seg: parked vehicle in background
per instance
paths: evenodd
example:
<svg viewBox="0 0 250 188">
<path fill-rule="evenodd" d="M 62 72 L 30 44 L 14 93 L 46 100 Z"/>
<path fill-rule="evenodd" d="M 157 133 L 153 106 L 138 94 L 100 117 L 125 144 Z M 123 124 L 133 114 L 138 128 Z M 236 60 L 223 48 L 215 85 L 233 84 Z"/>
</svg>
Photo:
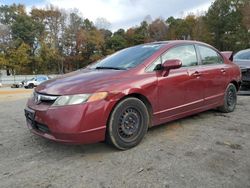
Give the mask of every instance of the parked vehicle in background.
<svg viewBox="0 0 250 188">
<path fill-rule="evenodd" d="M 195 41 L 167 41 L 144 44 L 124 49 L 113 54 L 84 69 L 67 74 L 39 85 L 34 91 L 33 97 L 28 100 L 25 110 L 25 114 L 28 126 L 33 133 L 51 140 L 69 143 L 91 143 L 105 140 L 117 148 L 123 150 L 136 146 L 143 139 L 149 127 L 157 125 L 210 109 L 216 108 L 226 113 L 234 111 L 237 101 L 237 92 L 240 86 L 241 79 L 240 68 L 210 45 Z"/>
<path fill-rule="evenodd" d="M 242 50 L 236 53 L 233 58 L 233 62 L 240 66 L 242 75 L 242 85 L 245 86 L 250 86 L 250 49 L 245 49 L 247 50 Z"/>
<path fill-rule="evenodd" d="M 40 75 L 42 76 L 37 76 L 33 78 L 30 80 L 24 82 L 24 86 L 26 89 L 31 88 L 33 88 L 37 86 L 45 81 L 49 80 L 49 77 L 48 76 Z"/>
<path fill-rule="evenodd" d="M 26 81 L 25 80 L 21 81 L 22 82 L 12 84 L 11 88 L 20 88 L 24 87 L 24 82 Z"/>
</svg>

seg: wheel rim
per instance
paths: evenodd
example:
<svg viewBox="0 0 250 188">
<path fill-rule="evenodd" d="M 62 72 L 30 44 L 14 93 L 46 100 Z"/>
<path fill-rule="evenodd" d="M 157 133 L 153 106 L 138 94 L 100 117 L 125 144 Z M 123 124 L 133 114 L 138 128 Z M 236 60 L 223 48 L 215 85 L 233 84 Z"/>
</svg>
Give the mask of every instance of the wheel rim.
<svg viewBox="0 0 250 188">
<path fill-rule="evenodd" d="M 141 115 L 141 113 L 136 109 L 132 107 L 128 107 L 130 108 L 126 108 L 121 114 L 119 119 L 118 134 L 121 139 L 126 142 L 130 142 L 135 139 L 136 139 L 139 134 L 138 134 L 140 131 L 142 126 L 141 125 L 142 120 Z"/>
<path fill-rule="evenodd" d="M 236 102 L 236 94 L 234 89 L 232 88 L 230 88 L 228 92 L 227 101 L 228 106 L 230 107 L 234 107 Z"/>
</svg>

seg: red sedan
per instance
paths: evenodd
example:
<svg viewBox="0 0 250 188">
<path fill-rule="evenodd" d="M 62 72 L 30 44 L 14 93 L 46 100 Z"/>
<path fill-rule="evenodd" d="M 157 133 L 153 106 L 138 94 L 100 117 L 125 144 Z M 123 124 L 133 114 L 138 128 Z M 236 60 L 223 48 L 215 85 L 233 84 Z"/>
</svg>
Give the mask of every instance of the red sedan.
<svg viewBox="0 0 250 188">
<path fill-rule="evenodd" d="M 92 143 L 106 140 L 117 148 L 123 150 L 136 146 L 144 137 L 149 127 L 157 125 L 217 107 L 221 112 L 232 112 L 235 108 L 237 101 L 237 92 L 240 86 L 241 75 L 239 67 L 234 64 L 213 47 L 204 43 L 193 41 L 166 41 L 139 45 L 119 51 L 88 67 L 42 83 L 35 89 L 33 97 L 28 100 L 25 112 L 28 126 L 33 133 L 51 140 L 69 143 Z"/>
</svg>

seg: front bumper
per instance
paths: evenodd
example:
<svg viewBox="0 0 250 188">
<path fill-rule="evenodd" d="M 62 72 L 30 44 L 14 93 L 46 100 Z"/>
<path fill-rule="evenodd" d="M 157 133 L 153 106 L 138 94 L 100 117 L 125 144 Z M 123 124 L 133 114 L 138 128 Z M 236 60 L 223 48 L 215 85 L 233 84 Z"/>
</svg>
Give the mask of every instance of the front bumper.
<svg viewBox="0 0 250 188">
<path fill-rule="evenodd" d="M 84 144 L 93 143 L 105 140 L 106 124 L 107 123 L 109 114 L 114 104 L 114 102 L 104 100 L 87 103 L 79 105 L 73 105 L 58 107 L 52 107 L 51 104 L 46 104 L 42 103 L 38 105 L 34 103 L 33 99 L 29 99 L 27 105 L 25 109 L 25 113 L 27 125 L 32 133 L 51 140 L 65 143 L 80 144 Z"/>
<path fill-rule="evenodd" d="M 250 68 L 241 68 L 242 78 L 242 82 L 245 83 L 250 83 Z"/>
</svg>

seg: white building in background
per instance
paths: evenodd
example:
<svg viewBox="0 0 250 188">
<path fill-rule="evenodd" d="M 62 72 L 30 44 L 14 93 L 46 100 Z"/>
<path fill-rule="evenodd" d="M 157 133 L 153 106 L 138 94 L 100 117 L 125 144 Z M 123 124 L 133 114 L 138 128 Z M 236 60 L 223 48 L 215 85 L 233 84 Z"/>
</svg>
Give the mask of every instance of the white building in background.
<svg viewBox="0 0 250 188">
<path fill-rule="evenodd" d="M 0 68 L 0 76 L 7 76 L 7 71 L 5 70 L 1 70 Z"/>
<path fill-rule="evenodd" d="M 5 70 L 1 70 L 0 68 L 0 87 L 2 87 L 3 82 L 2 84 L 3 80 L 3 77 L 7 76 L 7 71 Z"/>
</svg>

